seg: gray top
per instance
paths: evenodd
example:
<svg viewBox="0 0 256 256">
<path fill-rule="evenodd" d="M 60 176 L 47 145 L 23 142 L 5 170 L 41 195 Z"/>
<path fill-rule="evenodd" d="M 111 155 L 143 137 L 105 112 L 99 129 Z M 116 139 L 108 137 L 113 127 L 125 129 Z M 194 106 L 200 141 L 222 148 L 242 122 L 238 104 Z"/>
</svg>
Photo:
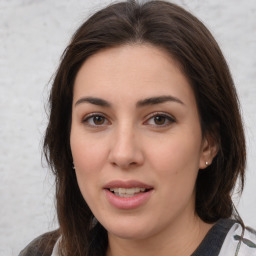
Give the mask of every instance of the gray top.
<svg viewBox="0 0 256 256">
<path fill-rule="evenodd" d="M 233 224 L 237 224 L 235 220 L 229 219 L 220 219 L 209 231 L 201 243 L 195 251 L 191 256 L 217 256 L 219 255 L 226 237 L 229 232 L 235 225 Z M 20 252 L 19 256 L 51 256 L 54 246 L 56 242 L 60 236 L 58 230 L 46 233 L 35 239 L 29 244 L 28 244 L 26 248 Z"/>
</svg>

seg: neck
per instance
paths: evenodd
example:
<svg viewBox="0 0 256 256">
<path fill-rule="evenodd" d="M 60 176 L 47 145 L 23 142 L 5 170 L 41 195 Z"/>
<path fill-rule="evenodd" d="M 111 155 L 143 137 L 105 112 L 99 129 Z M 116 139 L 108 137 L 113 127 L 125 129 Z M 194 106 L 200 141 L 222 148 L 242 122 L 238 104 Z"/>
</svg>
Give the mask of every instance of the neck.
<svg viewBox="0 0 256 256">
<path fill-rule="evenodd" d="M 132 255 L 149 256 L 157 255 L 160 256 L 167 256 L 165 255 L 174 256 L 178 255 L 181 256 L 187 256 L 192 254 L 202 241 L 207 233 L 214 224 L 208 224 L 204 222 L 197 216 L 194 216 L 188 219 L 177 221 L 170 227 L 153 236 L 142 239 L 123 239 L 110 234 L 109 235 L 109 247 L 107 252 L 107 256 L 128 256 Z"/>
</svg>

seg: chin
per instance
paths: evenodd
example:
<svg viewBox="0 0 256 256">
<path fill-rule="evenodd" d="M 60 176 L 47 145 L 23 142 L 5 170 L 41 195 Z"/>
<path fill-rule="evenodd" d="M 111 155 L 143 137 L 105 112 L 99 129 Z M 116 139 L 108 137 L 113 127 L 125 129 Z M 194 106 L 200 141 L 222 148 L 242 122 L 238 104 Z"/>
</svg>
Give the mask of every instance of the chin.
<svg viewBox="0 0 256 256">
<path fill-rule="evenodd" d="M 132 231 L 126 231 L 128 230 L 120 232 L 120 230 L 118 231 L 114 230 L 112 231 L 108 231 L 108 234 L 112 234 L 110 235 L 117 237 L 121 239 L 130 240 L 142 240 L 148 237 L 150 235 L 147 233 L 145 233 L 145 230 L 142 232 L 134 230 Z"/>
<path fill-rule="evenodd" d="M 112 226 L 109 222 L 108 225 L 104 226 L 107 231 L 109 235 L 117 237 L 121 239 L 135 240 L 139 240 L 144 239 L 152 235 L 152 231 L 147 223 L 146 223 L 143 225 L 142 223 L 138 224 L 137 222 L 133 222 L 132 224 L 129 222 L 123 223 L 125 222 L 119 223 L 121 222 L 115 222 Z"/>
</svg>

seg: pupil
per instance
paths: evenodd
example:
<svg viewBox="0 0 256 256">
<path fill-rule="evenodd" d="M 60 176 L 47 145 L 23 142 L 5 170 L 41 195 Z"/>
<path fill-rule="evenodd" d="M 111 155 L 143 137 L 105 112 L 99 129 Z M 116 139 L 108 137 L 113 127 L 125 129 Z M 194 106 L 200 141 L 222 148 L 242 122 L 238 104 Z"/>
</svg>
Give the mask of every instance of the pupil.
<svg viewBox="0 0 256 256">
<path fill-rule="evenodd" d="M 159 125 L 163 125 L 165 122 L 165 117 L 161 116 L 156 116 L 154 119 L 155 123 Z"/>
<path fill-rule="evenodd" d="M 95 116 L 93 119 L 94 123 L 98 125 L 100 125 L 104 123 L 104 118 L 100 116 Z"/>
</svg>

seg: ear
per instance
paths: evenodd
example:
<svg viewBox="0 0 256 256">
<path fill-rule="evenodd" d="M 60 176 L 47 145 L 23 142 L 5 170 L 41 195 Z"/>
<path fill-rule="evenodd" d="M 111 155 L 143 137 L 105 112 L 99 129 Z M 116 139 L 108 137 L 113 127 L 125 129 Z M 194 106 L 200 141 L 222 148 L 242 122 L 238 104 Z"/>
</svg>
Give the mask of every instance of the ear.
<svg viewBox="0 0 256 256">
<path fill-rule="evenodd" d="M 199 169 L 204 169 L 208 167 L 212 162 L 215 156 L 217 155 L 218 151 L 218 146 L 217 139 L 208 133 L 207 135 L 206 133 L 202 141 L 201 152 L 200 162 L 199 165 Z"/>
</svg>

